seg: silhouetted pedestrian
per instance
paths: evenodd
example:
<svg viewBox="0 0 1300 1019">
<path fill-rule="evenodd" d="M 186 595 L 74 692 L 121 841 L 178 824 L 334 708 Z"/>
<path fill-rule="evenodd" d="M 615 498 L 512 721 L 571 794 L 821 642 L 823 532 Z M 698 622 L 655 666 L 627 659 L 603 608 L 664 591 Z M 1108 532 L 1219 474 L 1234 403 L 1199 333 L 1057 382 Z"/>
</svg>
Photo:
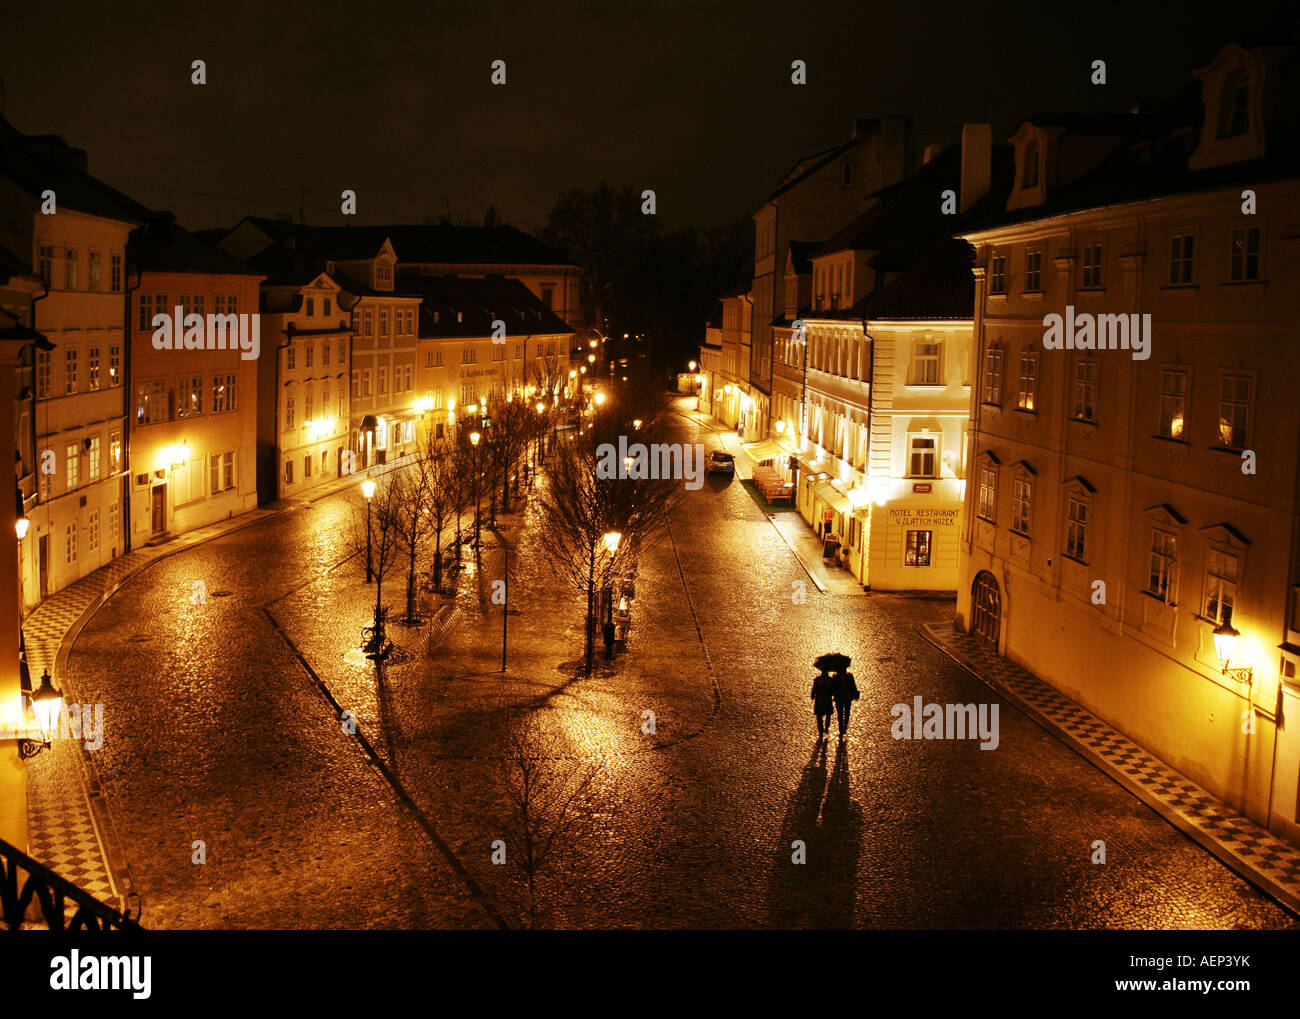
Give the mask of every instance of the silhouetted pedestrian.
<svg viewBox="0 0 1300 1019">
<path fill-rule="evenodd" d="M 811 694 L 819 739 L 823 738 L 828 734 L 831 714 L 833 709 L 832 692 L 832 682 L 831 678 L 825 669 L 821 669 L 813 682 Z"/>
<path fill-rule="evenodd" d="M 830 676 L 830 691 L 833 699 L 838 721 L 838 729 L 841 739 L 846 735 L 853 701 L 859 699 L 860 693 L 854 680 L 853 674 L 847 671 L 839 671 Z"/>
</svg>

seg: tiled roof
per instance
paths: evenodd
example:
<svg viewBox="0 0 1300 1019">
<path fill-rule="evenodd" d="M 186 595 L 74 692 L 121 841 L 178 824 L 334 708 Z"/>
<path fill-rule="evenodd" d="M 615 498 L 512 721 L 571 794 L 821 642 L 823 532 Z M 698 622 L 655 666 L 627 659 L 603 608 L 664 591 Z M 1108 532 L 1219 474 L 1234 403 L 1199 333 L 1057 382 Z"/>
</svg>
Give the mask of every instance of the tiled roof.
<svg viewBox="0 0 1300 1019">
<path fill-rule="evenodd" d="M 293 238 L 295 248 L 319 258 L 339 261 L 374 258 L 386 240 L 390 240 L 399 262 L 459 265 L 577 265 L 565 253 L 512 226 L 407 225 L 319 227 L 260 217 L 246 217 L 245 222 L 251 223 L 273 239 Z"/>
<path fill-rule="evenodd" d="M 0 282 L 6 282 L 10 279 L 19 276 L 33 277 L 32 267 L 21 257 L 4 246 L 0 246 Z"/>
<path fill-rule="evenodd" d="M 493 321 L 498 318 L 505 323 L 507 335 L 556 334 L 572 333 L 572 328 L 550 310 L 520 281 L 499 276 L 476 278 L 441 276 L 419 278 L 419 291 L 423 299 L 419 317 L 419 337 L 424 338 L 479 337 L 491 335 Z"/>
<path fill-rule="evenodd" d="M 0 117 L 0 173 L 8 177 L 29 194 L 39 198 L 44 190 L 54 190 L 59 207 L 125 223 L 140 224 L 154 217 L 154 212 L 87 173 L 87 159 L 85 151 L 73 148 L 57 135 L 27 136 Z"/>
<path fill-rule="evenodd" d="M 791 240 L 789 244 L 789 250 L 792 257 L 796 274 L 804 275 L 812 272 L 811 254 L 820 246 L 820 242 L 813 241 L 809 242 Z"/>
<path fill-rule="evenodd" d="M 171 219 L 161 217 L 132 231 L 129 237 L 127 249 L 129 263 L 146 271 L 232 275 L 265 276 L 264 272 L 251 264 L 236 258 L 220 248 L 183 229 Z"/>
<path fill-rule="evenodd" d="M 973 318 L 974 300 L 974 283 L 971 271 L 973 252 L 969 244 L 959 239 L 943 238 L 917 263 L 888 285 L 858 302 L 851 311 L 851 317 L 873 320 L 969 320 Z"/>
<path fill-rule="evenodd" d="M 853 147 L 856 143 L 856 138 L 802 158 L 787 173 L 778 187 L 769 196 L 769 200 L 775 199 L 792 188 L 839 156 Z"/>
</svg>

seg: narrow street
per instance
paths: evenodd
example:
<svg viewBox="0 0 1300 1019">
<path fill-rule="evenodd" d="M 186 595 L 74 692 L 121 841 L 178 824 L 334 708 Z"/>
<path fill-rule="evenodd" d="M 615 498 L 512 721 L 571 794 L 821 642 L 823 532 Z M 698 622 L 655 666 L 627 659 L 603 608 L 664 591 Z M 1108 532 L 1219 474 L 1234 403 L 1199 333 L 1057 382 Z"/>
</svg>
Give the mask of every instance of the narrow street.
<svg viewBox="0 0 1300 1019">
<path fill-rule="evenodd" d="M 88 623 L 70 657 L 68 682 L 80 700 L 105 703 L 106 739 L 95 758 L 144 910 L 142 923 L 155 927 L 489 927 L 495 921 L 342 727 L 268 614 L 342 704 L 355 709 L 361 729 L 487 898 L 499 894 L 504 878 L 489 856 L 496 833 L 477 802 L 499 751 L 496 709 L 529 705 L 564 743 L 558 756 L 602 763 L 597 789 L 604 805 L 544 886 L 554 925 L 583 927 L 1294 928 L 1296 920 L 1011 706 L 1000 702 L 1000 743 L 986 751 L 975 741 L 895 741 L 889 708 L 899 702 L 988 703 L 997 695 L 916 633 L 916 625 L 951 618 L 952 601 L 939 595 L 821 596 L 775 529 L 736 480 L 717 476 L 687 497 L 637 578 L 636 626 L 628 655 L 610 675 L 570 678 L 554 668 L 582 652 L 579 593 L 559 593 L 525 534 L 510 565 L 513 659 L 506 677 L 499 676 L 500 608 L 470 592 L 491 577 L 494 549 L 462 581 L 460 629 L 435 660 L 416 655 L 378 677 L 356 648 L 367 596 L 359 557 L 349 558 L 355 493 L 332 496 L 161 561 L 128 584 Z M 817 744 L 808 696 L 812 658 L 829 649 L 849 653 L 861 692 L 848 741 Z M 671 440 L 717 444 L 711 432 L 678 415 Z M 656 735 L 639 729 L 647 707 L 660 715 Z M 402 581 L 386 580 L 386 603 L 401 603 Z M 1095 839 L 1107 843 L 1106 864 L 1090 862 Z M 206 605 L 189 600 L 196 579 L 207 584 Z M 190 862 L 197 839 L 206 842 L 207 863 Z M 792 863 L 795 842 L 804 843 L 807 863 Z M 791 599 L 803 581 L 806 602 Z"/>
</svg>

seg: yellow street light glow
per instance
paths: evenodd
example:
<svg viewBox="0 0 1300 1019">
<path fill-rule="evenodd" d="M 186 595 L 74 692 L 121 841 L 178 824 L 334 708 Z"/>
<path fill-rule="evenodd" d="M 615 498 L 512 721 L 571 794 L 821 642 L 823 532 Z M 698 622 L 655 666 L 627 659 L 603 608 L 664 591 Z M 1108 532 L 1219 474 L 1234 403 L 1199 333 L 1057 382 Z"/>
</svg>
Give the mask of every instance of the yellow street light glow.
<svg viewBox="0 0 1300 1019">
<path fill-rule="evenodd" d="M 633 424 L 635 429 L 639 430 L 642 424 L 642 419 L 634 419 Z"/>
<path fill-rule="evenodd" d="M 361 484 L 362 491 L 365 498 L 368 500 L 372 498 L 376 489 L 376 482 L 371 479 L 366 479 Z"/>
<path fill-rule="evenodd" d="M 540 414 L 544 412 L 545 408 L 545 404 L 540 401 L 536 403 L 536 411 Z"/>
<path fill-rule="evenodd" d="M 612 554 L 616 552 L 621 539 L 621 532 L 614 531 L 604 534 L 603 539 L 606 548 Z"/>
<path fill-rule="evenodd" d="M 777 421 L 774 426 L 777 434 L 783 434 L 786 428 L 786 421 Z"/>
<path fill-rule="evenodd" d="M 587 366 L 583 365 L 585 366 L 581 366 L 580 370 L 581 374 L 586 374 L 587 370 Z"/>
<path fill-rule="evenodd" d="M 593 364 L 596 360 L 596 354 L 588 354 L 588 362 Z"/>
<path fill-rule="evenodd" d="M 479 408 L 477 404 L 471 404 L 465 408 L 467 413 L 471 415 L 476 414 Z"/>
<path fill-rule="evenodd" d="M 572 370 L 568 373 L 570 378 L 575 378 L 578 374 L 576 370 Z"/>
<path fill-rule="evenodd" d="M 695 360 L 690 361 L 688 366 L 690 371 L 692 372 L 696 371 L 697 363 Z"/>
<path fill-rule="evenodd" d="M 594 349 L 598 346 L 597 340 L 592 339 L 589 344 L 590 347 Z"/>
<path fill-rule="evenodd" d="M 450 399 L 449 398 L 447 406 L 449 411 L 454 412 L 457 402 L 454 397 Z"/>
<path fill-rule="evenodd" d="M 695 382 L 700 383 L 704 382 L 704 376 L 701 374 L 695 374 Z"/>
<path fill-rule="evenodd" d="M 61 692 L 54 688 L 48 670 L 43 670 L 40 687 L 31 695 L 30 702 L 38 727 L 42 733 L 48 735 L 54 732 L 59 721 L 63 698 Z"/>
<path fill-rule="evenodd" d="M 15 522 L 15 526 L 17 537 L 20 541 L 27 535 L 30 524 L 30 520 L 25 517 L 20 517 Z"/>
<path fill-rule="evenodd" d="M 476 446 L 479 444 L 481 437 L 480 433 L 474 430 L 469 437 L 472 445 Z"/>
<path fill-rule="evenodd" d="M 595 394 L 594 400 L 597 406 L 603 405 L 606 399 L 604 393 L 599 392 Z"/>
</svg>

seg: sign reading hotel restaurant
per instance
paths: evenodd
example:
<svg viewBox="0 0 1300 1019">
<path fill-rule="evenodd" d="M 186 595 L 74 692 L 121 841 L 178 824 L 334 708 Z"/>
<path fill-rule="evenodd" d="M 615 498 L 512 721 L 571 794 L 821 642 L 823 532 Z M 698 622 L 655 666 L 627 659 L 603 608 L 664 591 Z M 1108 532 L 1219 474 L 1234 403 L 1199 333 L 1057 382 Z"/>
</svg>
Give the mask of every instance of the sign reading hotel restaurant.
<svg viewBox="0 0 1300 1019">
<path fill-rule="evenodd" d="M 955 508 L 947 509 L 942 508 L 908 507 L 891 508 L 889 510 L 889 523 L 896 526 L 921 528 L 936 526 L 943 527 L 956 525 L 961 510 Z"/>
</svg>

